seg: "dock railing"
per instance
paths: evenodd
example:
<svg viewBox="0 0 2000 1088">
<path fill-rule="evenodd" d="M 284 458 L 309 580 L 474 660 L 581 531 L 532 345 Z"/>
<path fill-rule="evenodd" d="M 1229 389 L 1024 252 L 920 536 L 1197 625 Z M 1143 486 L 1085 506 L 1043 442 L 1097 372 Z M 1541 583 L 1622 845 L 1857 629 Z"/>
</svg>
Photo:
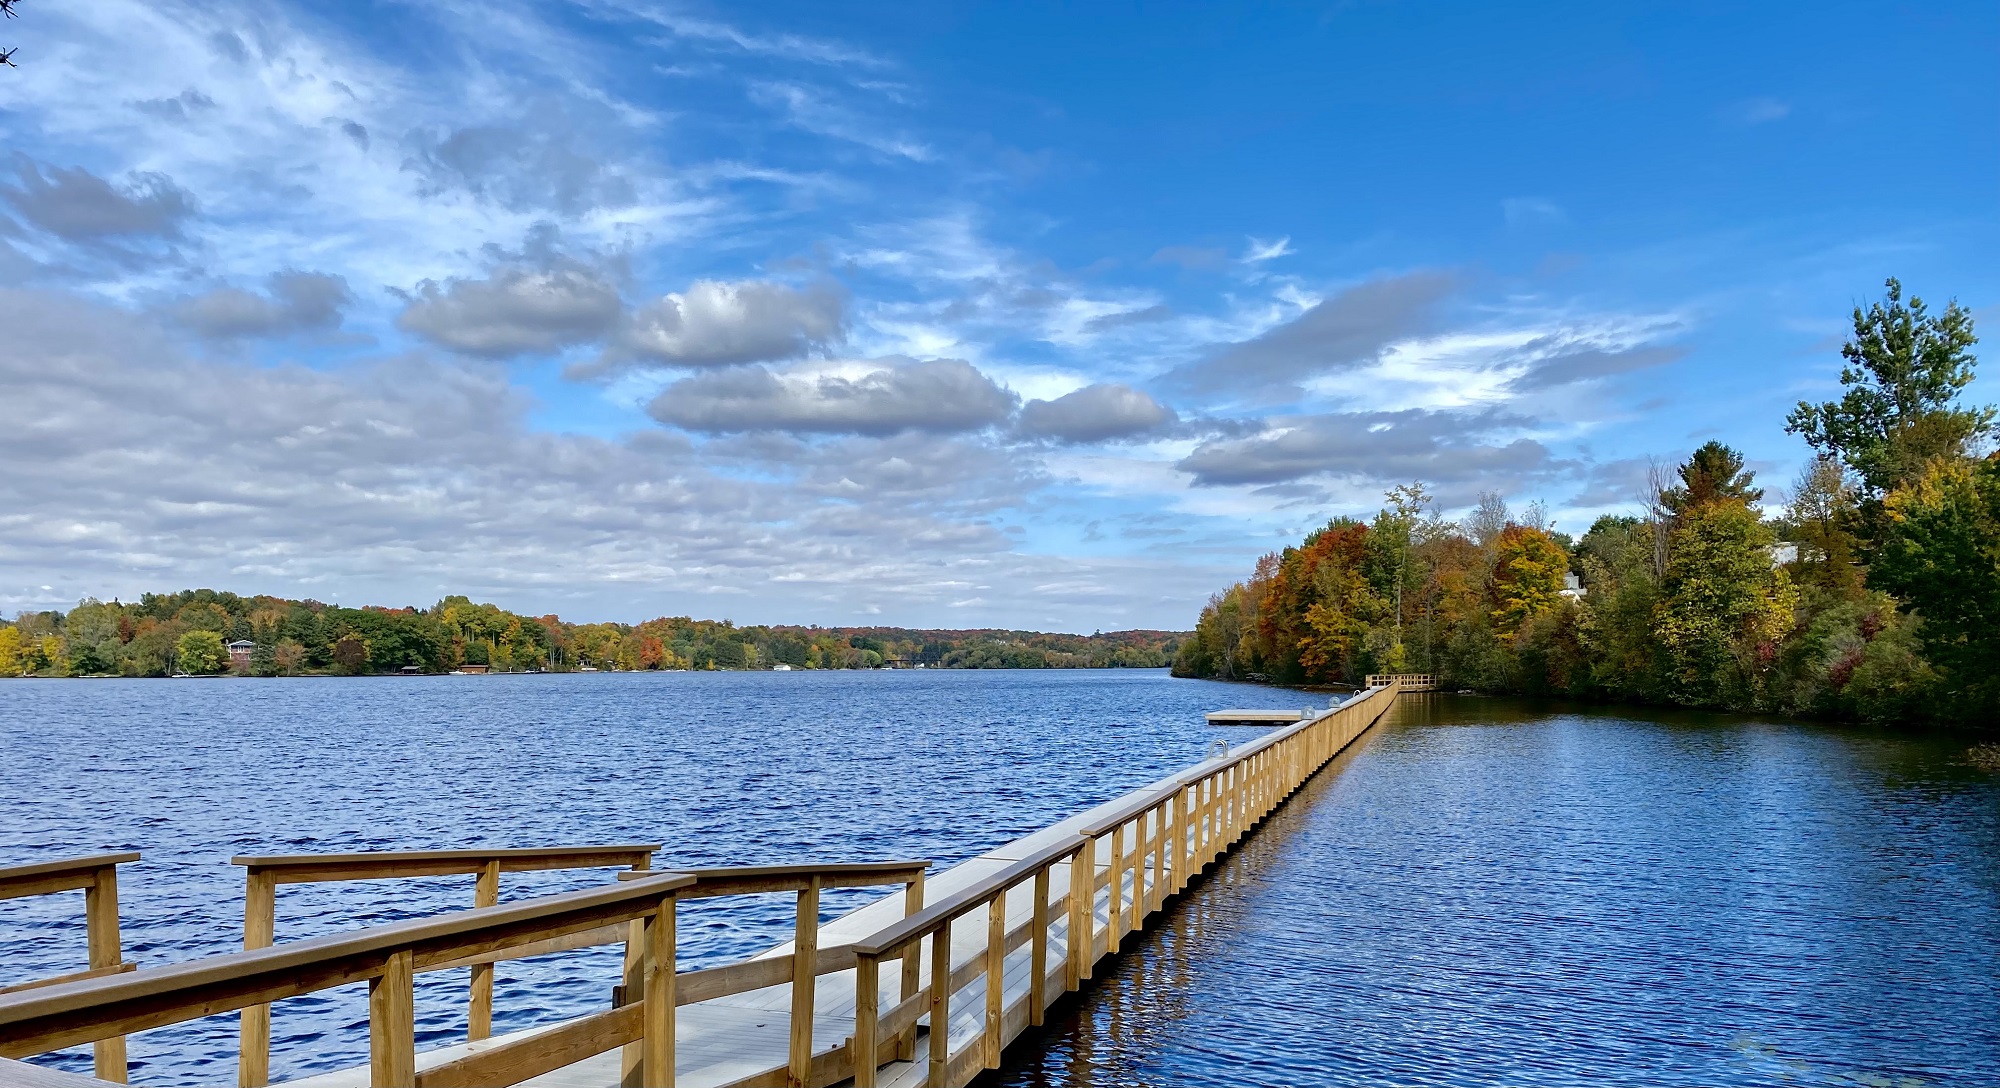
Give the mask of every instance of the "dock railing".
<svg viewBox="0 0 2000 1088">
<path fill-rule="evenodd" d="M 620 1046 L 638 1043 L 646 1084 L 672 1082 L 675 972 L 648 969 L 673 960 L 676 898 L 695 878 L 664 872 L 644 882 L 621 883 L 451 914 L 380 926 L 91 979 L 0 997 L 0 1057 L 21 1058 L 360 982 L 368 985 L 370 1084 L 382 1086 L 510 1085 Z M 625 923 L 638 923 L 643 935 L 639 971 L 644 995 L 630 1004 L 418 1073 L 415 1048 L 414 979 L 416 974 Z"/>
<path fill-rule="evenodd" d="M 0 868 L 0 900 L 48 895 L 81 889 L 84 896 L 88 969 L 0 988 L 0 996 L 131 971 L 137 966 L 123 957 L 120 929 L 117 887 L 117 865 L 140 860 L 139 852 L 120 852 Z M 94 1072 L 99 1080 L 123 1083 L 127 1080 L 127 1052 L 123 1035 L 94 1040 Z"/>
<path fill-rule="evenodd" d="M 629 1086 L 673 1085 L 673 1016 L 661 1010 L 792 984 L 789 1062 L 772 1071 L 776 1083 L 825 1084 L 848 1076 L 847 1049 L 814 1056 L 811 1035 L 817 978 L 856 967 L 851 947 L 818 948 L 820 895 L 826 890 L 901 884 L 906 913 L 922 909 L 925 860 L 626 872 L 607 886 L 236 952 L 127 974 L 112 988 L 89 979 L 0 1000 L 0 1058 L 27 1057 L 110 1036 L 252 1007 L 365 980 L 369 983 L 370 1084 L 430 1088 L 510 1085 L 622 1047 L 621 1082 Z M 628 943 L 623 982 L 613 989 L 612 1008 L 521 1036 L 417 1072 L 414 1044 L 414 977 L 419 974 L 620 942 Z M 658 967 L 676 964 L 675 907 L 680 900 L 790 892 L 797 896 L 793 955 L 759 958 L 687 972 Z M 367 871 L 377 858 L 366 855 L 320 855 L 328 871 Z"/>
<path fill-rule="evenodd" d="M 1403 674 L 1368 674 L 1365 679 L 1365 688 L 1392 687 L 1399 693 L 1431 692 L 1436 690 L 1436 677 L 1432 674 Z"/>
<path fill-rule="evenodd" d="M 464 875 L 476 876 L 472 906 L 482 908 L 497 905 L 502 873 L 616 867 L 645 871 L 662 843 L 530 848 L 392 851 L 327 854 L 238 856 L 231 862 L 246 869 L 244 939 L 245 950 L 269 947 L 275 942 L 276 889 L 279 885 Z M 627 937 L 584 932 L 548 942 L 546 947 L 524 947 L 471 962 L 467 1040 L 482 1040 L 491 1036 L 494 963 L 501 959 L 520 958 L 611 943 Z M 268 1083 L 271 1021 L 269 1004 L 246 1007 L 241 1013 L 238 1088 L 260 1088 Z M 629 933 L 627 963 L 638 955 L 636 927 Z"/>
<path fill-rule="evenodd" d="M 1029 1026 L 1039 1026 L 1054 999 L 1091 977 L 1093 966 L 1155 914 L 1387 710 L 1397 691 L 1387 684 L 1287 728 L 1277 730 L 1081 823 L 1075 833 L 1057 838 L 1029 855 L 850 946 L 855 955 L 856 1012 L 848 1047 L 855 1088 L 875 1088 L 880 1063 L 914 1058 L 903 1042 L 928 1019 L 927 1085 L 931 1088 L 961 1088 L 984 1070 L 998 1068 L 1005 1046 Z M 984 1006 L 980 1030 L 954 1048 L 950 1028 L 954 997 L 983 978 Z M 984 941 L 962 963 L 952 958 L 953 925 L 984 912 Z M 882 963 L 899 958 L 905 975 L 883 1010 Z M 920 991 L 908 979 L 928 944 L 928 973 Z M 1015 997 L 1009 1000 L 1009 959 L 1024 943 L 1030 947 L 1025 962 L 1014 954 Z M 835 1082 L 835 1077 L 805 1082 L 807 1088 Z"/>
</svg>

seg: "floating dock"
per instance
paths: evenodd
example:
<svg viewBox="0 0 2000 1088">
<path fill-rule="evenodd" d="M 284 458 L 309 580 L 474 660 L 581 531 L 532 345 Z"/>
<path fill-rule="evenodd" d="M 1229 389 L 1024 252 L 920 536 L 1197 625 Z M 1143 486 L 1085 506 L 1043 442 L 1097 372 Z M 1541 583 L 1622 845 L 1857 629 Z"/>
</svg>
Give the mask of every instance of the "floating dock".
<svg viewBox="0 0 2000 1088">
<path fill-rule="evenodd" d="M 241 1009 L 240 1087 L 256 1088 L 269 1080 L 269 1002 L 365 981 L 369 991 L 370 1065 L 288 1083 L 319 1088 L 537 1085 L 548 1088 L 678 1085 L 690 1088 L 960 1088 L 1001 1062 L 1006 1045 L 1034 1025 L 1063 994 L 1080 989 L 1103 961 L 1316 772 L 1386 715 L 1402 685 L 1375 686 L 1335 709 L 1305 712 L 1218 712 L 1289 715 L 1261 720 L 1290 723 L 1216 758 L 933 875 L 922 861 L 653 871 L 645 844 L 514 851 L 448 851 L 243 858 L 249 884 L 245 951 L 157 967 L 128 969 L 116 947 L 115 907 L 92 936 L 93 956 L 113 972 L 0 995 L 0 1082 L 85 1086 L 125 1080 L 123 1034 Z M 268 906 L 278 884 L 454 873 L 477 874 L 476 910 L 272 945 Z M 605 1012 L 490 1038 L 493 962 L 615 942 L 626 945 L 625 979 Z M 658 968 L 676 962 L 675 907 L 680 899 L 776 892 L 797 895 L 795 939 L 747 961 L 694 971 Z M 413 975 L 472 965 L 468 1042 L 415 1052 Z M 494 906 L 502 871 L 629 865 L 614 884 Z M 99 1042 L 97 1079 L 22 1066 L 6 1060 Z M 897 885 L 900 890 L 832 921 L 818 922 L 824 888 Z M 17 889 L 116 885 L 110 859 L 97 857 L 72 877 L 23 876 Z"/>
<path fill-rule="evenodd" d="M 1320 711 L 1312 710 L 1237 709 L 1208 712 L 1205 716 L 1209 725 L 1239 725 L 1284 724 L 1297 722 Z"/>
</svg>

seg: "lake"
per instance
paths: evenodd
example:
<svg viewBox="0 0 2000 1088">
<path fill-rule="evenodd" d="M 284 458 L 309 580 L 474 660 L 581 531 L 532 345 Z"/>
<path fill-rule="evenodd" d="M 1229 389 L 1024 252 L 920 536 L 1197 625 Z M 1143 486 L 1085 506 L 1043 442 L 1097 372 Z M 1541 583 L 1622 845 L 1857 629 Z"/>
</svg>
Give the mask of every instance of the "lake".
<svg viewBox="0 0 2000 1088">
<path fill-rule="evenodd" d="M 1043 1041 L 1011 1051 L 1008 1083 L 1979 1083 L 2000 1057 L 2000 777 L 1964 764 L 1966 742 L 1715 716 L 1561 707 L 1448 695 L 1415 701 L 1305 790 L 1059 1017 Z M 661 867 L 917 857 L 948 865 L 1191 764 L 1218 734 L 1200 714 L 1224 706 L 1296 707 L 1324 701 L 1295 692 L 1113 671 L 692 673 L 231 681 L 6 681 L 0 693 L 0 864 L 120 849 L 146 852 L 120 878 L 127 957 L 152 965 L 239 947 L 243 884 L 232 854 L 662 841 Z M 469 906 L 471 878 L 280 888 L 280 940 Z M 496 1032 L 603 1007 L 619 955 L 612 949 L 499 966 Z M 273 1074 L 280 1078 L 367 1061 L 362 987 L 281 1003 L 274 1016 Z M 80 896 L 0 904 L 0 979 L 40 976 L 82 965 Z M 682 908 L 683 967 L 731 960 L 789 938 L 791 904 L 784 898 L 715 900 Z M 134 1036 L 133 1080 L 157 1085 L 233 1082 L 234 1016 Z M 463 1037 L 463 971 L 419 980 L 419 1045 Z M 596 872 L 508 875 L 503 900 L 600 882 Z M 86 1071 L 87 1051 L 50 1063 Z M 866 897 L 829 895 L 829 913 Z M 1137 978 L 1174 980 L 1141 994 Z"/>
</svg>

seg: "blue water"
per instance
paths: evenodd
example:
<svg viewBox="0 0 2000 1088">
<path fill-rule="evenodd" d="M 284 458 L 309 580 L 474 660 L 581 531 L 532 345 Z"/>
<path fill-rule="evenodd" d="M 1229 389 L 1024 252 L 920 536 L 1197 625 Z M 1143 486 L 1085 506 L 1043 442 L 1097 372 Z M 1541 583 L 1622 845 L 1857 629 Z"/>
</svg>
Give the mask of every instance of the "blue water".
<svg viewBox="0 0 2000 1088">
<path fill-rule="evenodd" d="M 1413 702 L 1289 804 L 1055 1021 L 1044 1039 L 1010 1049 L 1007 1084 L 1994 1084 L 2000 1066 L 2000 776 L 1967 765 L 1965 739 L 1912 737 L 1721 716 L 1543 707 L 1509 700 L 1440 697 Z M 236 948 L 241 936 L 241 854 L 663 840 L 664 866 L 918 857 L 948 865 L 1194 762 L 1216 734 L 1199 716 L 1222 705 L 1294 707 L 1312 700 L 1294 692 L 1170 679 L 1160 672 L 924 672 L 0 683 L 0 864 L 125 848 L 146 852 L 122 877 L 127 956 L 150 965 Z M 280 888 L 280 940 L 467 906 L 471 878 Z M 496 1025 L 500 1031 L 603 1007 L 620 965 L 609 949 L 499 966 Z M 273 1072 L 284 1077 L 366 1062 L 364 989 L 356 986 L 277 1006 Z M 84 961 L 80 894 L 0 904 L 0 981 L 74 970 Z M 232 1014 L 133 1037 L 134 1080 L 154 1085 L 233 1082 L 236 1020 Z M 731 960 L 789 937 L 791 902 L 775 897 L 689 904 L 680 927 L 684 966 Z M 425 1046 L 463 1037 L 465 972 L 420 978 L 420 1034 Z M 602 871 L 505 877 L 508 898 L 601 882 Z M 86 1071 L 87 1049 L 49 1062 Z"/>
<path fill-rule="evenodd" d="M 1401 704 L 1386 725 L 1309 786 L 1170 912 L 1163 926 L 1131 939 L 1129 955 L 1051 1025 L 1043 1041 L 1010 1052 L 1007 1086 L 1382 1084 L 1499 1085 L 1988 1085 L 2000 1083 L 2000 775 L 1968 764 L 1966 739 L 1905 737 L 1721 716 L 1554 708 L 1504 700 L 1446 697 Z"/>
<path fill-rule="evenodd" d="M 1221 706 L 1295 707 L 1318 700 L 1292 692 L 1169 678 L 1162 670 L 1045 672 L 834 672 L 613 674 L 355 679 L 125 681 L 0 680 L 0 865 L 135 848 L 145 857 L 120 871 L 126 956 L 148 966 L 241 947 L 243 878 L 231 855 L 664 841 L 658 867 L 919 858 L 949 865 L 1196 762 L 1214 735 L 1200 715 Z M 471 877 L 280 887 L 279 940 L 469 907 Z M 502 964 L 496 969 L 497 1032 L 606 1007 L 621 953 L 611 949 Z M 278 1078 L 366 1063 L 365 988 L 357 986 L 279 1003 L 274 1012 L 273 1075 Z M 0 903 L 0 985 L 84 966 L 81 892 Z M 683 967 L 737 959 L 790 937 L 793 907 L 785 896 L 714 900 L 684 906 L 680 931 Z M 233 1014 L 135 1035 L 129 1044 L 135 1083 L 233 1084 L 237 1020 Z M 419 978 L 419 1045 L 440 1045 L 464 1037 L 466 971 Z M 503 900 L 600 883 L 610 874 L 603 870 L 503 877 Z M 87 1072 L 88 1048 L 38 1061 Z M 863 901 L 867 893 L 829 895 L 829 913 Z"/>
</svg>

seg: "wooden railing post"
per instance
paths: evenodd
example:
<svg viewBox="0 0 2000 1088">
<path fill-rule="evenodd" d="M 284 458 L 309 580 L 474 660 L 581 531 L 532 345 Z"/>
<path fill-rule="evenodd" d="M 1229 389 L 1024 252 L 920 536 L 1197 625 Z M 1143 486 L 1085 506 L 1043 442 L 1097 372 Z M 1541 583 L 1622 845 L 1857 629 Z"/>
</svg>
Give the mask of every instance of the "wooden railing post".
<svg viewBox="0 0 2000 1088">
<path fill-rule="evenodd" d="M 470 970 L 470 993 L 468 1009 L 468 1041 L 488 1039 L 491 1035 L 494 989 L 494 963 L 474 964 Z M 497 906 L 501 865 L 498 858 L 486 862 L 478 875 L 475 887 L 474 909 Z"/>
<path fill-rule="evenodd" d="M 879 961 L 872 955 L 862 954 L 857 956 L 856 975 L 856 1007 L 854 1032 L 851 1044 L 854 1087 L 859 1088 L 877 1088 L 877 1042 L 880 992 Z M 921 947 L 920 940 L 914 944 Z"/>
<path fill-rule="evenodd" d="M 1050 936 L 1049 927 L 1050 871 L 1047 865 L 1037 871 L 1034 880 L 1029 995 L 1029 1024 L 1038 1027 L 1043 1024 L 1047 1004 L 1046 985 Z"/>
<path fill-rule="evenodd" d="M 408 1088 L 415 1083 L 414 997 L 413 993 L 414 959 L 412 951 L 405 950 L 390 954 L 385 961 L 382 973 L 369 980 L 370 1063 L 372 1088 Z"/>
<path fill-rule="evenodd" d="M 1154 810 L 1156 832 L 1153 845 L 1153 878 L 1151 888 L 1151 908 L 1157 910 L 1163 906 L 1167 892 L 1166 877 L 1168 819 L 1173 800 L 1163 800 Z"/>
<path fill-rule="evenodd" d="M 1107 908 L 1107 951 L 1114 952 L 1118 949 L 1124 932 L 1123 868 L 1125 859 L 1124 842 L 1124 824 L 1120 823 L 1112 829 L 1111 844 L 1111 860 L 1108 885 L 1109 893 Z"/>
<path fill-rule="evenodd" d="M 1146 894 L 1147 813 L 1140 812 L 1133 819 L 1134 837 L 1131 865 L 1133 888 L 1127 932 L 1137 932 L 1143 929 Z"/>
<path fill-rule="evenodd" d="M 240 1014 L 239 1063 L 238 1088 L 260 1088 L 269 1082 L 271 1005 L 265 1004 L 244 1008 Z M 275 878 L 267 871 L 253 867 L 247 870 L 244 931 L 244 949 L 249 950 L 272 946 L 275 934 Z"/>
<path fill-rule="evenodd" d="M 1004 967 L 1006 951 L 1006 907 L 1008 888 L 1002 887 L 997 893 L 988 908 L 988 928 L 984 959 L 985 983 L 985 1020 L 983 1065 L 988 1069 L 998 1069 L 1004 1038 Z"/>
<path fill-rule="evenodd" d="M 923 945 L 921 941 L 915 941 L 905 948 L 902 957 L 900 985 L 898 991 L 898 1003 L 912 997 L 919 991 Z M 905 917 L 915 914 L 923 908 L 925 891 L 923 874 L 919 873 L 905 888 Z M 913 1061 L 915 1057 L 916 1027 L 914 1023 L 899 1034 L 896 1054 L 899 1060 Z"/>
<path fill-rule="evenodd" d="M 88 966 L 94 970 L 118 967 L 123 961 L 120 933 L 116 865 L 108 864 L 95 869 L 90 883 L 85 889 Z M 98 1079 L 120 1083 L 127 1081 L 127 1054 L 125 1037 L 118 1036 L 97 1041 L 93 1044 L 95 1074 Z"/>
<path fill-rule="evenodd" d="M 815 875 L 798 894 L 796 911 L 788 1070 L 787 1081 L 789 1088 L 810 1088 L 812 1056 L 812 1037 L 815 1008 L 820 894 L 822 881 Z"/>
<path fill-rule="evenodd" d="M 1079 852 L 1072 857 L 1069 885 L 1069 920 L 1066 953 L 1065 987 L 1069 992 L 1079 989 L 1081 981 L 1090 977 L 1094 946 L 1095 838 L 1086 838 Z"/>
<path fill-rule="evenodd" d="M 647 970 L 644 992 L 642 1073 L 647 1088 L 672 1088 L 675 1081 L 675 1039 L 677 1020 L 675 984 L 677 968 L 677 896 L 670 895 L 661 899 L 656 913 L 645 920 Z"/>
<path fill-rule="evenodd" d="M 945 922 L 931 935 L 932 963 L 930 983 L 929 1018 L 930 1022 L 927 1079 L 927 1088 L 947 1088 L 950 1025 L 949 1016 L 950 977 L 952 973 L 950 945 L 950 922 Z"/>
</svg>

